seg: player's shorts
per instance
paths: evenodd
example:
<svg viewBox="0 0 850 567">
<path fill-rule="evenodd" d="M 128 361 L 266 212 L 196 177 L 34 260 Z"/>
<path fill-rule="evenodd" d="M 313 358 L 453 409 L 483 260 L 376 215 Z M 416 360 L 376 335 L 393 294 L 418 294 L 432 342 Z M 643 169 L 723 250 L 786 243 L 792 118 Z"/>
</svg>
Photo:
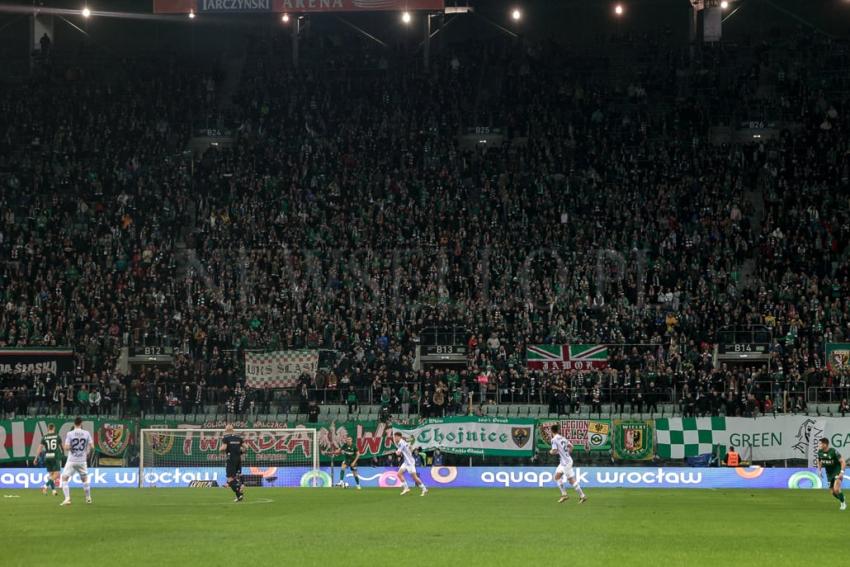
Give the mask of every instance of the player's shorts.
<svg viewBox="0 0 850 567">
<path fill-rule="evenodd" d="M 563 477 L 567 479 L 574 478 L 575 476 L 574 470 L 572 466 L 559 465 L 556 470 L 556 474 L 561 473 Z"/>
<path fill-rule="evenodd" d="M 831 489 L 834 485 L 834 484 L 838 477 L 838 475 L 834 475 L 832 476 L 827 476 L 827 481 L 826 488 Z"/>
<path fill-rule="evenodd" d="M 54 458 L 49 459 L 45 459 L 44 464 L 47 471 L 51 473 L 53 472 L 57 472 L 61 470 L 61 464 L 59 460 Z"/>
<path fill-rule="evenodd" d="M 85 462 L 74 462 L 68 461 L 63 469 L 62 476 L 70 478 L 74 476 L 75 473 L 77 473 L 81 476 L 88 476 L 87 463 Z"/>
<path fill-rule="evenodd" d="M 226 464 L 226 478 L 233 478 L 241 473 L 241 462 L 237 462 L 228 460 Z"/>
<path fill-rule="evenodd" d="M 417 472 L 415 465 L 402 464 L 399 468 L 398 471 L 399 474 L 406 472 L 416 476 Z"/>
</svg>

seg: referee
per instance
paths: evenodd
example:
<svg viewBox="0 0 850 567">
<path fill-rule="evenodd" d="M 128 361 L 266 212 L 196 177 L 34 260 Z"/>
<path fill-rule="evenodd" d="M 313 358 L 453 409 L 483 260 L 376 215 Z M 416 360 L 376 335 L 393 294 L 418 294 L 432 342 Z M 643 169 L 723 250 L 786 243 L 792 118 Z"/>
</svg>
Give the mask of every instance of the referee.
<svg viewBox="0 0 850 567">
<path fill-rule="evenodd" d="M 234 432 L 233 424 L 228 424 L 225 428 L 225 434 L 222 440 L 220 451 L 226 453 L 226 471 L 227 483 L 236 496 L 233 502 L 240 502 L 245 498 L 241 481 L 242 455 L 245 450 L 242 437 Z"/>
</svg>

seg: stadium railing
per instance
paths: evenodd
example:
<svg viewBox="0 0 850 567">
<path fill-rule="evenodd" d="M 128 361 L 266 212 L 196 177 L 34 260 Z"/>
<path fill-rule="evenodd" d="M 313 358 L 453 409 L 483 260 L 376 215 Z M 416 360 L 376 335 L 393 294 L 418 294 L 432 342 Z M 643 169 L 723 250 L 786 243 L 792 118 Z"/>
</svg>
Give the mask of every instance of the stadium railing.
<svg viewBox="0 0 850 567">
<path fill-rule="evenodd" d="M 815 386 L 807 388 L 806 393 L 806 399 L 809 404 L 816 403 L 838 404 L 845 399 L 850 400 L 850 384 L 843 387 L 839 385 L 827 386 Z"/>
</svg>

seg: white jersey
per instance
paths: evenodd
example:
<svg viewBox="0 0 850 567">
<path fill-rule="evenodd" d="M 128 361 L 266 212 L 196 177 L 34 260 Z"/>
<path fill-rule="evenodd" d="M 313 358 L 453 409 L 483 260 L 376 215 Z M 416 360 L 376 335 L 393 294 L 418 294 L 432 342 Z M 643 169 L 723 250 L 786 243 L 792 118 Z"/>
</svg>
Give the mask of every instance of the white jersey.
<svg viewBox="0 0 850 567">
<path fill-rule="evenodd" d="M 91 435 L 88 431 L 81 429 L 73 429 L 66 434 L 65 441 L 65 445 L 69 447 L 68 454 L 68 463 L 86 463 L 89 449 L 92 445 L 92 439 Z"/>
<path fill-rule="evenodd" d="M 397 446 L 398 448 L 397 453 L 401 455 L 404 461 L 404 465 L 410 467 L 415 468 L 415 460 L 412 454 L 409 443 L 403 439 L 398 442 Z"/>
<path fill-rule="evenodd" d="M 573 463 L 573 460 L 569 452 L 573 445 L 566 438 L 559 434 L 552 437 L 551 444 L 552 449 L 556 450 L 560 460 L 560 466 L 565 467 L 572 467 Z"/>
</svg>

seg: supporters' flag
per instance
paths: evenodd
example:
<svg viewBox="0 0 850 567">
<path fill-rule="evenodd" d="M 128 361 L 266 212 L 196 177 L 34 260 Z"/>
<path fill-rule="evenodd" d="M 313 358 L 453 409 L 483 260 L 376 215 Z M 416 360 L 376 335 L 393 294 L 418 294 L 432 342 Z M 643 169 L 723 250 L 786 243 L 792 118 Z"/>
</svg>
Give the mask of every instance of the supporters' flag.
<svg viewBox="0 0 850 567">
<path fill-rule="evenodd" d="M 554 423 L 559 425 L 559 433 L 564 437 L 577 449 L 581 449 L 585 451 L 607 451 L 611 449 L 609 436 L 611 425 L 611 420 L 607 419 L 592 420 L 570 419 L 538 419 L 537 424 L 537 449 L 548 451 L 551 447 L 551 427 Z"/>
<path fill-rule="evenodd" d="M 299 378 L 304 375 L 314 377 L 318 367 L 319 354 L 317 350 L 301 350 L 297 351 L 277 351 L 265 353 L 245 353 L 245 366 L 246 386 L 253 388 L 288 388 L 297 386 Z"/>
<path fill-rule="evenodd" d="M 527 347 L 526 354 L 527 368 L 541 370 L 589 370 L 599 368 L 606 368 L 608 364 L 608 345 L 583 345 L 531 345 Z"/>
<path fill-rule="evenodd" d="M 97 444 L 99 452 L 105 455 L 115 457 L 123 455 L 131 440 L 131 430 L 125 422 L 104 422 L 97 431 Z"/>
<path fill-rule="evenodd" d="M 658 418 L 655 423 L 656 429 L 657 452 L 658 458 L 669 459 L 679 459 L 712 453 L 715 445 L 723 445 L 727 438 L 725 417 L 713 417 L 709 418 Z"/>
<path fill-rule="evenodd" d="M 615 458 L 629 460 L 648 460 L 653 458 L 653 420 L 613 420 L 613 441 L 612 445 Z"/>
<path fill-rule="evenodd" d="M 588 421 L 587 440 L 587 446 L 589 450 L 595 450 L 609 447 L 609 435 L 610 425 L 608 421 Z"/>
<path fill-rule="evenodd" d="M 827 343 L 825 348 L 826 354 L 826 362 L 828 370 L 832 373 L 850 370 L 850 343 Z"/>
<path fill-rule="evenodd" d="M 415 424 L 392 423 L 393 433 L 400 432 L 406 437 L 413 437 L 417 448 L 426 451 L 438 449 L 445 453 L 461 455 L 532 457 L 534 450 L 534 432 L 535 420 L 529 418 L 484 416 L 453 416 L 441 418 L 430 418 L 422 420 Z"/>
</svg>

